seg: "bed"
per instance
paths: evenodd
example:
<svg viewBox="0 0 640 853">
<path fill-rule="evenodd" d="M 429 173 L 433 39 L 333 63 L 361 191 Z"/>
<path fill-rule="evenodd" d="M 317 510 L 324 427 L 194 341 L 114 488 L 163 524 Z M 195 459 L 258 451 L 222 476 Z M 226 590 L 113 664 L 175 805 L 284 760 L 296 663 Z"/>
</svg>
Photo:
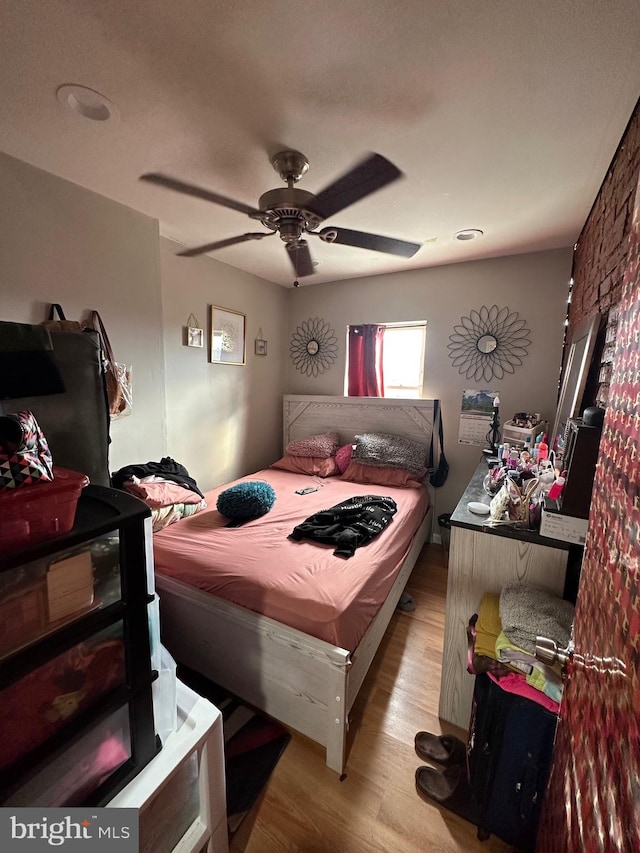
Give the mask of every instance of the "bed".
<svg viewBox="0 0 640 853">
<path fill-rule="evenodd" d="M 278 496 L 272 509 L 262 518 L 232 530 L 225 527 L 214 505 L 222 486 L 206 495 L 210 509 L 170 526 L 154 536 L 154 559 L 161 614 L 162 641 L 176 660 L 208 677 L 252 705 L 326 747 L 326 765 L 339 774 L 345 770 L 349 713 L 424 543 L 430 539 L 433 521 L 428 486 L 414 489 L 346 483 L 334 476 L 324 479 L 267 468 L 244 479 L 264 479 L 272 484 Z M 336 430 L 342 443 L 351 442 L 357 433 L 372 432 L 397 434 L 431 447 L 439 412 L 437 401 L 286 395 L 283 402 L 283 447 L 293 440 Z M 397 501 L 398 511 L 389 527 L 347 560 L 334 556 L 330 545 L 287 540 L 287 534 L 308 516 L 351 495 L 383 494 Z M 245 541 L 252 543 L 245 559 L 232 559 Z M 295 488 L 313 484 L 318 491 L 295 496 Z M 279 581 L 289 575 L 293 586 L 286 592 Z M 240 574 L 243 562 L 247 564 L 248 574 Z"/>
</svg>

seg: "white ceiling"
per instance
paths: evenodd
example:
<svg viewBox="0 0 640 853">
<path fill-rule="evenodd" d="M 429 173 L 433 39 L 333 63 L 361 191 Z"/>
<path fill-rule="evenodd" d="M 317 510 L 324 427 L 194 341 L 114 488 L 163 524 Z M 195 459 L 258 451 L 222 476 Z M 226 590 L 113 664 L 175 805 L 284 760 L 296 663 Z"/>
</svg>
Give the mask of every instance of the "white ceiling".
<svg viewBox="0 0 640 853">
<path fill-rule="evenodd" d="M 297 186 L 316 193 L 373 150 L 386 156 L 404 172 L 405 177 L 325 221 L 329 224 L 425 243 L 412 260 L 310 240 L 318 271 L 305 284 L 572 245 L 578 235 L 640 92 L 640 2 L 633 0 L 319 0 L 312 4 L 283 0 L 0 0 L 0 150 L 159 219 L 161 234 L 190 247 L 262 228 L 243 214 L 139 181 L 140 174 L 156 170 L 254 206 L 264 191 L 283 186 L 268 158 L 281 148 L 297 148 L 309 158 L 310 170 Z M 282 243 L 276 237 L 217 250 L 217 260 L 289 287 L 294 276 Z M 55 93 L 60 84 L 83 84 L 103 94 L 117 107 L 118 119 L 94 123 L 59 104 Z M 485 237 L 467 244 L 452 240 L 454 231 L 482 228 Z"/>
</svg>

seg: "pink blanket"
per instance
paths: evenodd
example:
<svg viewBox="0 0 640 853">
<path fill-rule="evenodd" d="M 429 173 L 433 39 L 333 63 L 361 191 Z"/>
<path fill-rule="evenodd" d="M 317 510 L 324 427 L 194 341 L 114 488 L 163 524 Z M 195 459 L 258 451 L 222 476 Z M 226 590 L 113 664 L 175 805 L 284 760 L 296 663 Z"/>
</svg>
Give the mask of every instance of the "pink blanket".
<svg viewBox="0 0 640 853">
<path fill-rule="evenodd" d="M 257 612 L 337 646 L 353 652 L 386 597 L 428 507 L 427 488 L 414 489 L 357 484 L 335 477 L 324 479 L 318 491 L 304 495 L 295 494 L 297 489 L 318 483 L 317 478 L 275 469 L 266 469 L 239 480 L 266 480 L 275 488 L 277 499 L 272 509 L 262 517 L 236 528 L 225 528 L 227 521 L 215 508 L 218 494 L 231 484 L 226 484 L 205 494 L 208 509 L 169 527 L 154 535 L 155 568 L 158 574 L 171 577 Z M 333 555 L 333 547 L 305 541 L 296 542 L 286 538 L 295 526 L 312 514 L 353 496 L 366 494 L 388 496 L 396 502 L 398 511 L 387 529 L 347 560 Z"/>
</svg>

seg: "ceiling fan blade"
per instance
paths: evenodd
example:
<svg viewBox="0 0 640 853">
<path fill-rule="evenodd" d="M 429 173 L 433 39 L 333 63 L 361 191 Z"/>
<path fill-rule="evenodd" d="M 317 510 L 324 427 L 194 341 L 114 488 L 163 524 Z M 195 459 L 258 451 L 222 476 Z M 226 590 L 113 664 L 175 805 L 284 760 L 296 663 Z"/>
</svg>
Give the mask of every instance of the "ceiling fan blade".
<svg viewBox="0 0 640 853">
<path fill-rule="evenodd" d="M 316 233 L 325 242 L 334 243 L 407 257 L 411 257 L 421 248 L 421 244 L 405 241 L 364 232 L 341 228 L 333 228 L 327 227 Z"/>
<path fill-rule="evenodd" d="M 343 176 L 317 194 L 317 210 L 325 219 L 342 210 L 359 200 L 378 190 L 402 176 L 402 172 L 388 160 L 379 154 L 373 153 Z"/>
<path fill-rule="evenodd" d="M 286 249 L 294 269 L 296 277 L 302 277 L 310 275 L 314 273 L 314 269 L 311 256 L 309 249 L 308 244 L 305 240 L 300 240 L 296 242 L 286 244 Z"/>
<path fill-rule="evenodd" d="M 263 214 L 258 209 L 210 191 L 204 189 L 157 173 L 148 173 L 140 176 L 140 180 L 156 184 L 164 187 L 218 204 L 256 218 L 260 218 Z"/>
<path fill-rule="evenodd" d="M 251 240 L 258 240 L 270 236 L 276 232 L 271 232 L 265 233 L 257 232 L 255 233 L 249 233 L 217 241 L 197 247 L 178 252 L 177 255 L 183 257 L 191 257 L 207 253 L 219 249 L 236 244 Z"/>
</svg>

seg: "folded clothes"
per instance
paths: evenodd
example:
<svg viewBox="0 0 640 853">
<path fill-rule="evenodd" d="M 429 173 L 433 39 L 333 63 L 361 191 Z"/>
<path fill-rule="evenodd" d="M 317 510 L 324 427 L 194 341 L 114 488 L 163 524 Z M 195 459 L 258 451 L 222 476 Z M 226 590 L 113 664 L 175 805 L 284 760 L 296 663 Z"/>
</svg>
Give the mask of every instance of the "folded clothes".
<svg viewBox="0 0 640 853">
<path fill-rule="evenodd" d="M 197 493 L 185 487 L 170 481 L 142 482 L 135 476 L 124 482 L 123 489 L 146 502 L 151 507 L 163 507 L 178 503 L 191 504 L 199 504 L 203 498 Z"/>
<path fill-rule="evenodd" d="M 513 672 L 505 676 L 497 677 L 490 671 L 487 676 L 506 691 L 522 696 L 531 700 L 551 711 L 554 715 L 559 713 L 559 703 L 553 700 L 540 691 L 529 685 L 522 674 Z"/>
<path fill-rule="evenodd" d="M 207 508 L 206 500 L 202 499 L 197 504 L 191 503 L 178 503 L 167 506 L 152 508 L 152 529 L 154 533 L 159 531 L 169 525 L 203 510 Z"/>
<path fill-rule="evenodd" d="M 501 663 L 496 659 L 495 652 L 491 656 L 483 654 L 479 654 L 475 651 L 476 643 L 476 626 L 478 619 L 478 614 L 473 614 L 468 623 L 466 632 L 468 648 L 467 653 L 467 671 L 471 674 L 475 675 L 488 672 L 493 672 L 497 674 L 506 674 L 511 671 L 505 664 Z"/>
<path fill-rule="evenodd" d="M 574 606 L 569 602 L 562 599 L 540 586 L 529 584 L 510 583 L 503 586 L 500 596 L 499 609 L 503 632 L 513 644 L 530 653 L 535 653 L 536 636 L 544 636 L 554 640 L 563 648 L 569 643 L 574 615 Z"/>
<path fill-rule="evenodd" d="M 496 642 L 496 653 L 498 660 L 523 673 L 529 685 L 542 692 L 555 702 L 559 702 L 562 696 L 563 686 L 561 674 L 561 668 L 559 664 L 550 665 L 538 660 L 535 656 L 515 646 L 502 631 Z"/>
<path fill-rule="evenodd" d="M 125 481 L 131 480 L 133 476 L 141 478 L 151 475 L 160 476 L 164 479 L 177 483 L 195 492 L 203 499 L 204 495 L 200 490 L 195 480 L 189 474 L 185 467 L 170 457 L 163 457 L 159 462 L 151 461 L 144 464 L 137 464 L 125 466 L 111 475 L 114 488 L 122 489 Z"/>
<path fill-rule="evenodd" d="M 481 601 L 476 624 L 476 633 L 474 650 L 476 654 L 496 659 L 496 641 L 502 630 L 499 609 L 499 595 L 490 593 L 484 593 Z"/>
</svg>

